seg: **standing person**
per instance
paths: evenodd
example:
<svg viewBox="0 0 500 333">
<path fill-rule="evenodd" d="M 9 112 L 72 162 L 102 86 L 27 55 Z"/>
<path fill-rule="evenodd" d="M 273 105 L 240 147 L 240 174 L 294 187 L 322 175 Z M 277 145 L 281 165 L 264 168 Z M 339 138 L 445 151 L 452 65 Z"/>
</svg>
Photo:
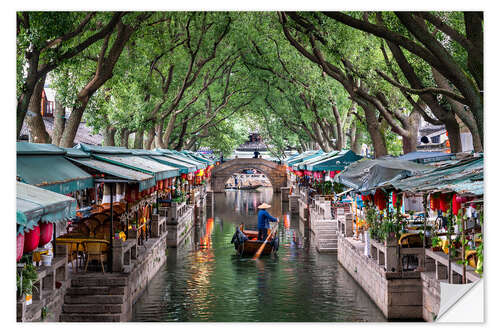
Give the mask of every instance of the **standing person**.
<svg viewBox="0 0 500 333">
<path fill-rule="evenodd" d="M 258 240 L 264 241 L 267 237 L 269 226 L 269 221 L 276 222 L 278 221 L 278 219 L 270 215 L 266 210 L 267 209 L 271 207 L 271 206 L 266 203 L 262 203 L 262 204 L 258 206 L 259 211 L 258 214 Z"/>
</svg>

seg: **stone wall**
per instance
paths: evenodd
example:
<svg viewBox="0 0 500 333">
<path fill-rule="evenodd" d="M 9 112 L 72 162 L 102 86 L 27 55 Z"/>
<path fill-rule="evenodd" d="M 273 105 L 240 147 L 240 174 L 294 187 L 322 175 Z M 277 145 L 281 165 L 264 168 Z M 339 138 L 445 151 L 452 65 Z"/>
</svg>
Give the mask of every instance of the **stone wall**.
<svg viewBox="0 0 500 333">
<path fill-rule="evenodd" d="M 195 212 L 194 206 L 189 205 L 189 210 L 176 220 L 172 221 L 173 220 L 167 221 L 167 228 L 168 232 L 167 239 L 167 245 L 170 247 L 175 247 L 179 244 L 185 239 L 189 232 L 194 226 Z"/>
<path fill-rule="evenodd" d="M 128 276 L 128 280 L 125 295 L 126 304 L 124 310 L 126 314 L 125 318 L 131 321 L 132 313 L 132 306 L 144 291 L 150 280 L 153 278 L 166 262 L 167 254 L 166 252 L 167 248 L 167 234 L 163 234 L 160 238 L 153 238 L 147 241 L 150 242 L 154 242 L 148 250 L 141 254 L 139 256 L 132 271 Z"/>
<path fill-rule="evenodd" d="M 423 306 L 422 311 L 423 319 L 429 322 L 433 322 L 435 317 L 438 315 L 440 306 L 440 282 L 435 279 L 435 272 L 422 272 L 421 275 L 423 296 L 422 294 L 422 300 Z"/>
<path fill-rule="evenodd" d="M 214 192 L 223 192 L 225 183 L 234 173 L 238 173 L 249 168 L 254 168 L 262 172 L 270 181 L 275 192 L 280 192 L 282 187 L 286 187 L 287 185 L 286 167 L 270 161 L 260 158 L 238 158 L 226 162 L 216 167 L 212 170 L 210 189 Z"/>
<path fill-rule="evenodd" d="M 390 277 L 386 273 L 375 261 L 367 257 L 362 254 L 363 242 L 357 242 L 359 246 L 355 245 L 345 237 L 339 235 L 338 244 L 338 261 L 350 274 L 365 291 L 381 310 L 388 319 L 422 319 L 422 284 L 420 279 L 413 276 L 409 276 L 401 278 L 397 278 L 395 274 Z"/>
</svg>

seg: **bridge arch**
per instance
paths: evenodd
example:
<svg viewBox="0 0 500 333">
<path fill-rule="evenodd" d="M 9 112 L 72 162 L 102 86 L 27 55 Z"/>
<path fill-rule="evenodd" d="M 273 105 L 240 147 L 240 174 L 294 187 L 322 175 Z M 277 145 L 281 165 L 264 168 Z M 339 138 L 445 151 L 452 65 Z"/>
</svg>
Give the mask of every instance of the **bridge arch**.
<svg viewBox="0 0 500 333">
<path fill-rule="evenodd" d="M 268 178 L 272 185 L 274 192 L 280 192 L 281 187 L 286 187 L 287 183 L 286 170 L 286 166 L 277 164 L 277 163 L 260 158 L 238 158 L 226 162 L 216 167 L 212 170 L 211 183 L 211 190 L 214 192 L 224 192 L 224 183 L 235 173 L 241 172 L 245 169 L 254 168 L 260 171 Z"/>
</svg>

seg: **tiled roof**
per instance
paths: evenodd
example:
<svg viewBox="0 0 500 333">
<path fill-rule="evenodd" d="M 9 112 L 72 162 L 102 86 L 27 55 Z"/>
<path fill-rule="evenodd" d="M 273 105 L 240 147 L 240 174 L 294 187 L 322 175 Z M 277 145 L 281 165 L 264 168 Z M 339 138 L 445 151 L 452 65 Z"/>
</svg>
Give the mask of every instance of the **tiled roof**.
<svg viewBox="0 0 500 333">
<path fill-rule="evenodd" d="M 80 123 L 74 140 L 74 144 L 82 143 L 94 145 L 101 145 L 103 141 L 103 138 L 101 134 L 92 134 L 92 128 L 87 127 L 85 123 Z M 53 131 L 54 125 L 54 118 L 50 117 L 45 117 L 43 118 L 45 125 L 46 130 L 51 136 Z M 28 136 L 29 132 L 29 128 L 26 121 L 25 121 L 21 130 L 21 136 Z"/>
</svg>

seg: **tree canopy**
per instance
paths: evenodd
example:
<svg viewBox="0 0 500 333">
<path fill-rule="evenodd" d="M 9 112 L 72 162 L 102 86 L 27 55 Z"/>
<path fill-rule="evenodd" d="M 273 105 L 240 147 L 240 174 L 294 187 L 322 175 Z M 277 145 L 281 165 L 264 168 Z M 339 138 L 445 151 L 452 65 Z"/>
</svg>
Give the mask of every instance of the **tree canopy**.
<svg viewBox="0 0 500 333">
<path fill-rule="evenodd" d="M 282 157 L 287 149 L 304 150 L 319 147 L 325 151 L 351 149 L 359 153 L 365 143 L 376 156 L 416 151 L 419 124 L 422 118 L 433 125 L 445 125 L 453 153 L 461 151 L 460 134 L 465 129 L 471 132 L 476 152 L 483 150 L 483 18 L 480 12 L 110 12 L 17 12 L 17 118 L 18 138 L 23 121 L 27 122 L 37 142 L 48 142 L 67 147 L 72 146 L 78 126 L 83 119 L 96 132 L 104 135 L 104 144 L 143 148 L 195 149 L 208 146 L 226 154 L 245 141 L 250 130 L 259 130 L 275 156 Z M 46 81 L 56 92 L 56 110 L 53 134 L 48 136 L 39 109 L 41 89 Z M 64 107 L 71 110 L 70 118 L 64 120 Z"/>
</svg>

